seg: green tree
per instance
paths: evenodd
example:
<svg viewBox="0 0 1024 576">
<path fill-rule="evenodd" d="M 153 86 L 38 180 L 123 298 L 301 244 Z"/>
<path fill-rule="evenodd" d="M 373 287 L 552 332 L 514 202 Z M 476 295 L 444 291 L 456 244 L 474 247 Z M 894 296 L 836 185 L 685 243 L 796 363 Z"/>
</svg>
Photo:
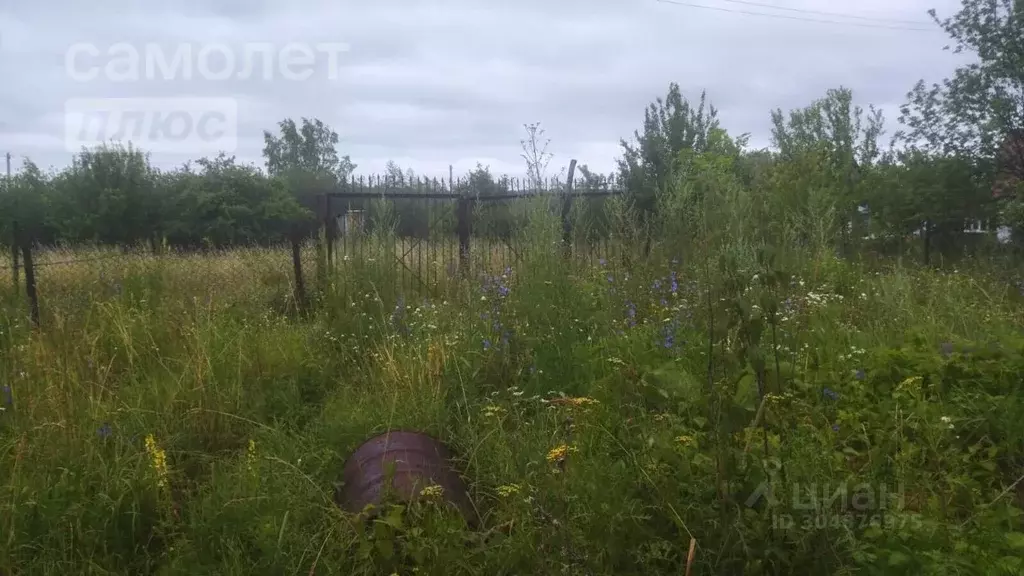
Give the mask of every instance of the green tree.
<svg viewBox="0 0 1024 576">
<path fill-rule="evenodd" d="M 71 165 L 55 177 L 53 181 L 50 221 L 61 237 L 74 241 L 126 246 L 146 241 L 153 243 L 161 231 L 161 199 L 156 195 L 155 172 L 150 165 L 148 154 L 130 145 L 126 147 L 116 143 L 83 150 L 74 157 Z"/>
<path fill-rule="evenodd" d="M 927 87 L 922 79 L 908 94 L 908 102 L 902 107 L 900 120 L 906 126 L 897 136 L 909 147 L 934 156 L 946 155 L 973 160 L 984 179 L 977 185 L 990 186 L 1008 172 L 1019 171 L 1024 178 L 1024 147 L 1017 148 L 1012 145 L 1024 131 L 1024 0 L 962 0 L 961 9 L 948 18 L 940 19 L 934 9 L 930 11 L 931 16 L 953 41 L 946 49 L 975 55 L 975 61 L 958 68 L 951 78 Z M 1017 206 L 1024 200 L 1018 195 L 1007 195 L 1003 215 L 1024 214 Z M 1011 222 L 1021 231 L 1024 221 Z M 1004 158 L 1008 148 L 1011 152 L 1011 159 Z"/>
<path fill-rule="evenodd" d="M 640 220 L 639 224 L 645 231 L 645 253 L 650 251 L 651 227 L 658 203 L 658 196 L 674 183 L 680 159 L 695 157 L 679 153 L 690 150 L 698 155 L 706 150 L 710 132 L 719 127 L 716 108 L 706 103 L 706 93 L 702 92 L 699 105 L 694 107 L 683 97 L 678 83 L 671 83 L 665 99 L 659 98 L 646 109 L 642 131 L 634 132 L 634 142 L 621 141 L 624 156 L 618 161 L 620 181 Z"/>
<path fill-rule="evenodd" d="M 275 135 L 268 131 L 264 132 L 265 145 L 263 152 L 268 173 L 273 177 L 282 179 L 298 200 L 300 204 L 307 212 L 302 220 L 295 223 L 300 227 L 295 232 L 306 233 L 313 226 L 319 195 L 335 190 L 339 184 L 350 176 L 356 167 L 348 156 L 339 157 L 336 147 L 339 140 L 338 134 L 319 119 L 301 118 L 301 125 L 297 125 L 294 120 L 286 119 L 278 123 L 279 134 Z"/>
<path fill-rule="evenodd" d="M 204 158 L 197 161 L 198 171 L 187 165 L 177 172 L 163 175 L 164 189 L 172 200 L 166 211 L 169 229 L 168 240 L 171 244 L 193 247 L 226 247 L 234 245 L 259 244 L 265 245 L 285 241 L 290 224 L 302 216 L 302 210 L 281 179 L 267 177 L 254 166 L 238 164 L 235 157 L 222 154 L 215 158 Z"/>
<path fill-rule="evenodd" d="M 867 111 L 853 104 L 853 95 L 850 89 L 842 87 L 830 91 L 806 108 L 790 111 L 788 119 L 779 108 L 772 112 L 772 142 L 785 166 L 779 168 L 787 177 L 775 180 L 776 198 L 782 200 L 782 218 L 790 211 L 802 218 L 804 209 L 813 205 L 808 196 L 813 193 L 824 194 L 820 199 L 825 200 L 833 206 L 838 226 L 834 228 L 841 232 L 847 246 L 850 240 L 848 224 L 859 224 L 859 208 L 866 203 L 869 195 L 864 179 L 871 171 L 880 154 L 878 139 L 884 132 L 884 120 L 881 112 L 870 105 Z M 793 186 L 798 180 L 802 185 Z"/>
</svg>

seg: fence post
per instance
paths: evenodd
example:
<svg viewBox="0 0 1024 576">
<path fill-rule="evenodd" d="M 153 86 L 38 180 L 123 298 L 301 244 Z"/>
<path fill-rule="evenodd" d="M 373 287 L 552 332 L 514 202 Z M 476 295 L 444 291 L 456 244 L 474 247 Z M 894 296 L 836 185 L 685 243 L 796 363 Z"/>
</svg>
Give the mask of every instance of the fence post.
<svg viewBox="0 0 1024 576">
<path fill-rule="evenodd" d="M 295 278 L 295 298 L 298 309 L 304 312 L 306 309 L 306 295 L 303 274 L 301 259 L 301 249 L 302 235 L 297 231 L 293 232 L 291 242 L 293 267 Z"/>
<path fill-rule="evenodd" d="M 333 270 L 333 255 L 335 236 L 335 220 L 333 217 L 331 194 L 325 195 L 325 214 L 324 218 L 325 236 L 327 247 L 327 253 L 326 251 L 328 269 Z"/>
<path fill-rule="evenodd" d="M 457 214 L 458 219 L 457 228 L 459 240 L 459 264 L 460 272 L 465 275 L 469 273 L 470 253 L 471 219 L 472 211 L 472 199 L 469 195 L 464 195 L 459 197 L 458 201 Z"/>
<path fill-rule="evenodd" d="M 31 250 L 31 238 L 23 234 L 20 239 L 21 249 L 25 268 L 26 286 L 26 293 L 29 299 L 31 318 L 33 323 L 37 328 L 40 324 L 40 315 L 39 304 L 37 295 L 33 261 Z"/>
<path fill-rule="evenodd" d="M 19 225 L 17 219 L 13 223 L 13 232 L 11 246 L 13 264 L 12 268 L 13 278 L 13 285 L 16 292 L 19 290 L 20 286 L 19 270 L 20 266 L 19 259 L 19 252 L 20 248 L 19 239 Z"/>
<path fill-rule="evenodd" d="M 572 226 L 570 217 L 573 194 L 574 174 L 577 162 L 576 159 L 571 159 L 569 166 L 566 185 L 563 195 L 563 202 L 561 215 L 563 227 L 563 244 L 566 257 L 571 256 L 571 246 Z"/>
<path fill-rule="evenodd" d="M 326 239 L 326 229 L 322 230 L 317 222 L 320 218 L 316 218 L 310 227 L 313 231 L 314 237 L 314 247 L 316 271 L 316 288 L 317 292 L 321 297 L 325 294 L 327 286 Z M 325 204 L 327 196 L 322 194 L 318 199 L 318 211 L 326 212 Z"/>
</svg>

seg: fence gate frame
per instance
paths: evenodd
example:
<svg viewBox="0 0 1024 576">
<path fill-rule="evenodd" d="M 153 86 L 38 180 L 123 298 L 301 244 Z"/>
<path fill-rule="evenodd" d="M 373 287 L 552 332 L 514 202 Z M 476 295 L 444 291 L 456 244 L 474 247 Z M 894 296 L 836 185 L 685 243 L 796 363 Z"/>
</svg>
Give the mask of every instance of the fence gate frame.
<svg viewBox="0 0 1024 576">
<path fill-rule="evenodd" d="M 565 257 L 572 257 L 572 227 L 571 213 L 574 200 L 581 198 L 617 196 L 625 192 L 619 188 L 588 190 L 579 190 L 575 185 L 576 159 L 571 159 L 567 176 L 563 189 L 538 192 L 509 192 L 497 194 L 482 194 L 471 189 L 460 192 L 455 190 L 464 183 L 450 177 L 447 182 L 435 179 L 431 191 L 415 192 L 403 192 L 391 190 L 391 183 L 377 178 L 377 186 L 383 185 L 379 191 L 367 191 L 363 178 L 343 182 L 339 190 L 322 193 L 319 205 L 322 210 L 319 220 L 323 228 L 326 245 L 326 263 L 329 271 L 335 270 L 335 243 L 337 239 L 337 224 L 333 200 L 389 200 L 456 201 L 455 213 L 457 222 L 455 232 L 458 239 L 458 273 L 463 276 L 470 274 L 471 262 L 470 257 L 473 228 L 473 208 L 477 202 L 491 202 L 543 197 L 555 198 L 561 197 L 562 242 Z M 431 237 L 431 232 L 447 213 L 443 212 L 440 216 L 427 220 L 427 234 L 414 238 L 410 247 L 404 247 L 401 254 L 395 252 L 392 256 L 424 290 L 433 293 L 436 287 L 422 277 L 422 270 L 413 270 L 405 261 L 406 257 L 422 245 L 423 241 Z M 512 244 L 509 238 L 502 238 L 502 242 L 509 248 L 516 261 L 522 261 L 523 255 Z M 374 178 L 370 177 L 369 190 L 374 189 Z M 423 185 L 424 180 L 418 180 L 419 186 Z"/>
</svg>

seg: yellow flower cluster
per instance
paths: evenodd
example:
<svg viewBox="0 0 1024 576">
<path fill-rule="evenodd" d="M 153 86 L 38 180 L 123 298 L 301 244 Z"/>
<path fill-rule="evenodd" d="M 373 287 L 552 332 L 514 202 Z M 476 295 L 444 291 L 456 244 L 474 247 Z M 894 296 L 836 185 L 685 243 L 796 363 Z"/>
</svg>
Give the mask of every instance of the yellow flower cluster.
<svg viewBox="0 0 1024 576">
<path fill-rule="evenodd" d="M 569 453 L 573 453 L 578 451 L 576 447 L 563 444 L 549 450 L 547 457 L 547 461 L 550 463 L 555 463 L 563 461 Z"/>
<path fill-rule="evenodd" d="M 595 399 L 587 397 L 574 397 L 570 398 L 555 398 L 543 401 L 553 405 L 565 405 L 575 407 L 584 407 L 599 404 L 599 402 Z"/>
<path fill-rule="evenodd" d="M 165 451 L 158 446 L 153 434 L 148 434 L 145 439 L 145 447 L 150 459 L 152 468 L 157 477 L 157 485 L 162 488 L 167 486 L 168 471 Z"/>
<path fill-rule="evenodd" d="M 437 498 L 443 496 L 443 490 L 442 486 L 434 484 L 426 487 L 421 490 L 420 496 L 427 498 Z"/>
<path fill-rule="evenodd" d="M 499 496 L 504 497 L 509 497 L 516 494 L 520 493 L 521 487 L 517 484 L 500 485 L 497 489 Z"/>
</svg>

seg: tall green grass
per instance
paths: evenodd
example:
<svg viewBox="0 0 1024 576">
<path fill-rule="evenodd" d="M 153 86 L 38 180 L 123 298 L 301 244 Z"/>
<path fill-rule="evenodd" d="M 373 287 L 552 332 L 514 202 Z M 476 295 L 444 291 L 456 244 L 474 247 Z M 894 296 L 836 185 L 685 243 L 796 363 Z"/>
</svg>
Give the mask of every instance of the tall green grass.
<svg viewBox="0 0 1024 576">
<path fill-rule="evenodd" d="M 702 253 L 657 244 L 646 260 L 628 248 L 603 261 L 562 258 L 557 221 L 536 217 L 528 233 L 529 254 L 509 269 L 447 278 L 440 293 L 427 297 L 397 282 L 394 262 L 352 257 L 322 286 L 310 315 L 293 314 L 288 251 L 243 251 L 206 257 L 112 258 L 93 268 L 40 267 L 43 328 L 30 328 L 21 299 L 7 296 L 0 318 L 0 572 L 11 574 L 682 574 L 691 538 L 698 542 L 693 574 L 992 574 L 1024 571 L 1024 396 L 1024 311 L 1018 291 L 982 268 L 971 273 L 853 263 L 819 250 L 792 250 L 777 262 L 759 258 L 752 242 Z M 363 523 L 335 506 L 334 493 L 346 457 L 371 435 L 396 428 L 421 430 L 443 439 L 457 452 L 482 522 L 473 530 L 430 498 Z M 773 497 L 746 505 L 763 481 L 771 484 Z M 828 502 L 810 510 L 811 493 Z"/>
</svg>

